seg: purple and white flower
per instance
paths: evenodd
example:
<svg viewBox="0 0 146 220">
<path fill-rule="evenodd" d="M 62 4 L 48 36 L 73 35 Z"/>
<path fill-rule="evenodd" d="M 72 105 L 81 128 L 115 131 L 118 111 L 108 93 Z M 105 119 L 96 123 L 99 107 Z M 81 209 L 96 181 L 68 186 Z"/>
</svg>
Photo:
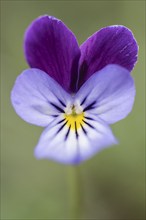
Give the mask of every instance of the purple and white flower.
<svg viewBox="0 0 146 220">
<path fill-rule="evenodd" d="M 31 68 L 24 71 L 18 77 L 12 90 L 11 97 L 12 104 L 17 114 L 25 121 L 32 124 L 45 127 L 45 128 L 35 149 L 35 156 L 38 158 L 46 158 L 69 164 L 75 164 L 80 162 L 89 158 L 102 149 L 109 146 L 118 143 L 112 132 L 109 125 L 114 123 L 126 117 L 131 111 L 133 106 L 135 94 L 135 89 L 134 82 L 130 74 L 137 60 L 138 46 L 131 31 L 123 26 L 111 26 L 101 29 L 90 37 L 79 47 L 76 39 L 73 33 L 64 25 L 62 21 L 50 16 L 41 16 L 33 22 L 28 28 L 25 35 L 24 47 L 26 59 Z"/>
</svg>

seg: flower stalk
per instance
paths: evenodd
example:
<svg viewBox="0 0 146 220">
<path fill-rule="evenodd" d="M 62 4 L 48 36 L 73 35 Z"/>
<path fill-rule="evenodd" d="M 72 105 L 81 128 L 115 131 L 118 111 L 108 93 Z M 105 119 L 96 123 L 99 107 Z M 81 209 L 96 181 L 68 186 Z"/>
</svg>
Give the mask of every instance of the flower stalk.
<svg viewBox="0 0 146 220">
<path fill-rule="evenodd" d="M 80 219 L 82 217 L 83 199 L 82 186 L 81 182 L 80 167 L 81 166 L 77 165 L 75 166 L 68 166 L 68 188 L 69 206 L 69 218 L 78 219 Z"/>
</svg>

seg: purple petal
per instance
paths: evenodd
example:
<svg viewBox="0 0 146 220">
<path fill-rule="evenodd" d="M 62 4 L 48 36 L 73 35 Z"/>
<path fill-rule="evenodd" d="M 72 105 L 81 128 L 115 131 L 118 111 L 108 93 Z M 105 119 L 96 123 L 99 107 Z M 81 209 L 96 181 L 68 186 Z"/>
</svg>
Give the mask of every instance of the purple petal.
<svg viewBox="0 0 146 220">
<path fill-rule="evenodd" d="M 94 73 L 105 67 L 106 65 L 111 64 L 116 64 L 120 65 L 130 71 L 133 69 L 134 65 L 137 60 L 138 46 L 134 37 L 131 31 L 125 27 L 123 26 L 111 26 L 104 28 L 94 34 L 83 43 L 80 48 L 81 50 L 81 56 L 79 65 L 80 67 L 80 76 L 78 85 L 79 89 L 83 83 Z"/>
<path fill-rule="evenodd" d="M 26 70 L 17 78 L 14 86 L 11 93 L 11 98 L 12 104 L 17 114 L 24 120 L 29 123 L 31 123 L 40 126 L 46 126 L 51 122 L 59 115 L 64 113 L 64 111 L 66 104 L 71 103 L 72 99 L 69 94 L 66 93 L 59 84 L 48 75 L 44 72 L 40 70 L 36 69 L 29 69 L 27 70 Z"/>
<path fill-rule="evenodd" d="M 114 123 L 126 117 L 131 111 L 134 103 L 135 93 L 135 89 L 134 82 L 132 78 L 129 73 L 129 71 L 122 67 L 117 65 L 111 64 L 91 76 L 86 83 L 82 86 L 78 92 L 75 97 L 75 102 L 80 103 L 88 118 L 93 114 L 95 115 L 109 124 Z"/>
<path fill-rule="evenodd" d="M 38 144 L 35 149 L 35 157 L 39 159 L 43 159 L 43 158 L 47 159 L 56 160 L 55 161 L 67 164 L 76 164 L 88 159 L 95 154 L 106 147 L 109 147 L 110 145 L 117 144 L 117 141 L 113 135 L 109 127 L 103 122 L 98 118 L 93 117 L 92 128 L 84 123 L 83 126 L 83 130 L 81 127 L 77 129 L 77 131 L 71 129 L 69 130 L 69 126 L 64 122 L 62 117 L 56 119 L 45 129 L 40 138 Z M 78 137 L 77 139 L 76 133 L 78 133 Z M 84 132 L 86 129 L 86 133 Z"/>
<path fill-rule="evenodd" d="M 76 83 L 78 75 L 78 62 L 80 55 L 80 50 L 77 43 L 76 39 L 73 33 L 65 26 L 63 22 L 53 17 L 49 16 L 42 16 L 37 19 L 33 21 L 31 25 L 28 28 L 25 35 L 24 50 L 25 48 L 25 56 L 31 68 L 37 68 L 46 72 L 60 84 L 66 91 L 71 92 L 75 92 L 76 88 Z"/>
</svg>

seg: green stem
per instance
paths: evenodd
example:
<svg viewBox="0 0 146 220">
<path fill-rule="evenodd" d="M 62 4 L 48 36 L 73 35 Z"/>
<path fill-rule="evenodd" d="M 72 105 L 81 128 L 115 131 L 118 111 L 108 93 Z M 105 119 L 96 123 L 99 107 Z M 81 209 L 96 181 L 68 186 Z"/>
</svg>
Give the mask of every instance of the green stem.
<svg viewBox="0 0 146 220">
<path fill-rule="evenodd" d="M 69 166 L 68 169 L 68 176 L 69 190 L 68 188 L 69 194 L 70 210 L 70 216 L 68 217 L 75 219 L 79 219 L 81 218 L 82 208 L 82 190 L 80 171 L 80 167 L 78 166 Z"/>
</svg>

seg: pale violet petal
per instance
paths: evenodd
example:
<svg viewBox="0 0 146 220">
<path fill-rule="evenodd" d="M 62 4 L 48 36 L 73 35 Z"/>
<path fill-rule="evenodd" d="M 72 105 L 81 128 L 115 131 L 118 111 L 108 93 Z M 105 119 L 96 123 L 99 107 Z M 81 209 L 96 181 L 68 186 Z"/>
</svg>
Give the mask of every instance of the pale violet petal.
<svg viewBox="0 0 146 220">
<path fill-rule="evenodd" d="M 48 126 L 49 123 L 56 117 L 60 114 L 63 114 L 67 104 L 72 102 L 72 99 L 70 95 L 66 92 L 63 89 L 57 82 L 44 72 L 38 69 L 30 69 L 23 71 L 17 78 L 14 86 L 11 93 L 11 101 L 14 108 L 17 114 L 24 120 L 29 123 L 34 124 L 40 126 Z"/>
<path fill-rule="evenodd" d="M 111 129 L 102 121 L 96 117 L 92 115 L 92 121 L 88 120 L 89 119 L 84 118 L 85 124 L 84 122 L 83 127 L 78 128 L 77 131 L 69 129 L 69 126 L 64 122 L 62 115 L 60 117 L 54 120 L 44 131 L 41 136 L 37 146 L 34 153 L 36 158 L 41 159 L 50 159 L 59 162 L 67 164 L 77 164 L 83 161 L 88 159 L 95 154 L 101 150 L 114 144 L 117 144 L 117 141 L 113 135 Z"/>
<path fill-rule="evenodd" d="M 112 64 L 107 66 L 101 70 L 92 75 L 80 89 L 77 93 L 75 97 L 75 102 L 79 103 L 82 106 L 83 110 L 91 113 L 96 115 L 106 122 L 106 123 L 111 124 L 116 122 L 126 117 L 131 111 L 134 103 L 135 93 L 135 88 L 133 79 L 130 74 L 129 71 L 122 67 L 117 65 Z"/>
</svg>

